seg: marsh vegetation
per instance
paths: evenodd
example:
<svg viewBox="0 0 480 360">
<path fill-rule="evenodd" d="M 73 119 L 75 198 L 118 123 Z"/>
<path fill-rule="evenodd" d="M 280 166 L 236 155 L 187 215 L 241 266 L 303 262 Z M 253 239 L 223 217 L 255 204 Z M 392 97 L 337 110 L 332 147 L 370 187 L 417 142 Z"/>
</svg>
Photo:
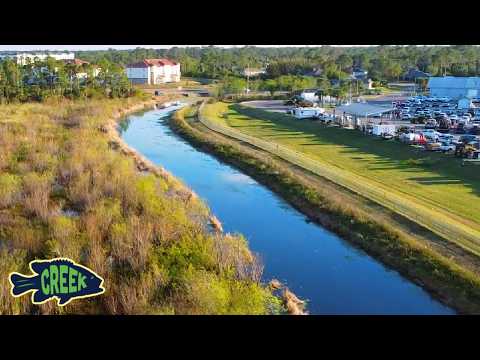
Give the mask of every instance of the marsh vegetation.
<svg viewBox="0 0 480 360">
<path fill-rule="evenodd" d="M 54 314 L 58 313 L 103 314 L 262 314 L 281 311 L 279 302 L 260 281 L 263 267 L 242 236 L 212 232 L 208 226 L 209 210 L 198 198 L 185 196 L 186 189 L 179 181 L 145 172 L 140 172 L 131 158 L 114 150 L 105 129 L 109 122 L 122 111 L 140 103 L 140 98 L 78 101 L 52 100 L 43 103 L 13 104 L 0 106 L 0 314 Z M 28 261 L 54 257 L 67 257 L 89 267 L 105 279 L 106 292 L 102 296 L 75 301 L 61 309 L 51 302 L 41 305 L 32 305 L 29 297 L 14 298 L 9 295 L 8 274 L 13 271 L 28 273 Z"/>
</svg>

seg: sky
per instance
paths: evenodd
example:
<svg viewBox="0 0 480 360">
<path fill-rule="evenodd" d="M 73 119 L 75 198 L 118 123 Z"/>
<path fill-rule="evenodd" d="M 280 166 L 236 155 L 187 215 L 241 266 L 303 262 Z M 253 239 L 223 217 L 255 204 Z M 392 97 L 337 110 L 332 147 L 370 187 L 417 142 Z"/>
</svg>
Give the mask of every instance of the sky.
<svg viewBox="0 0 480 360">
<path fill-rule="evenodd" d="M 161 49 L 175 47 L 190 47 L 209 46 L 207 45 L 0 45 L 0 51 L 20 51 L 43 50 L 47 50 L 51 51 L 62 50 L 78 51 L 85 50 L 106 50 L 110 48 L 122 50 L 129 49 L 134 49 L 138 47 L 146 48 Z M 266 47 L 318 47 L 322 45 L 255 45 L 253 46 Z M 214 45 L 220 47 L 242 47 L 247 45 Z M 345 47 L 358 46 L 360 45 L 337 45 Z"/>
</svg>

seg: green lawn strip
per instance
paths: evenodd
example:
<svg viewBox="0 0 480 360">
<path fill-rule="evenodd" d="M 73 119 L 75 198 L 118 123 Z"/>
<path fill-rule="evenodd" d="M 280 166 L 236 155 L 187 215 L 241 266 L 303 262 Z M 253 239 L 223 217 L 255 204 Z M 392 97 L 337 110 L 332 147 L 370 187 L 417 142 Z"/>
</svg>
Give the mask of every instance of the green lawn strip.
<svg viewBox="0 0 480 360">
<path fill-rule="evenodd" d="M 288 146 L 336 166 L 376 180 L 391 188 L 405 193 L 471 220 L 478 226 L 480 222 L 480 172 L 461 166 L 461 161 L 450 156 L 436 153 L 419 152 L 402 143 L 385 141 L 350 130 L 324 126 L 308 121 L 299 121 L 282 114 L 275 114 L 260 110 L 247 108 L 233 105 L 227 123 L 232 126 L 251 135 L 262 137 Z M 242 115 L 247 115 L 260 120 L 253 123 Z"/>
<path fill-rule="evenodd" d="M 404 144 L 392 141 L 387 142 L 374 137 L 364 135 L 356 131 L 325 126 L 311 121 L 300 121 L 283 114 L 276 114 L 256 109 L 250 109 L 232 105 L 227 119 L 215 119 L 246 133 L 280 143 L 341 168 L 364 175 L 369 175 L 372 179 L 381 178 L 382 182 L 407 193 L 412 193 L 435 206 L 441 206 L 450 211 L 455 208 L 463 216 L 470 217 L 478 223 L 480 219 L 480 205 L 477 200 L 480 189 L 480 173 L 471 170 L 461 166 L 461 160 L 444 154 L 417 151 Z M 465 210 L 465 203 L 474 207 Z"/>
<path fill-rule="evenodd" d="M 296 180 L 295 175 L 272 162 L 265 161 L 246 152 L 241 145 L 233 146 L 217 140 L 213 137 L 192 127 L 184 120 L 181 110 L 171 119 L 171 126 L 178 133 L 201 149 L 212 153 L 224 161 L 231 163 L 266 185 L 302 211 L 311 216 L 313 220 L 328 228 L 361 248 L 384 263 L 396 269 L 405 276 L 420 284 L 448 304 L 465 313 L 478 313 L 480 309 L 480 279 L 473 273 L 409 236 L 400 234 L 391 224 L 375 222 L 347 204 L 339 203 L 327 194 L 320 194 Z M 322 216 L 314 215 L 321 209 Z"/>
</svg>

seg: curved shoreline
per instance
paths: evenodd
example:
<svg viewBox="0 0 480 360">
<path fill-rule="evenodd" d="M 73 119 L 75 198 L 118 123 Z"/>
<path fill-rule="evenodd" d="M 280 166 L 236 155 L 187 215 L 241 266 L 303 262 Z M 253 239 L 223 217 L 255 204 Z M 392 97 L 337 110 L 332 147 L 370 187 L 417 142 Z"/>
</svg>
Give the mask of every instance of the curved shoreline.
<svg viewBox="0 0 480 360">
<path fill-rule="evenodd" d="M 137 168 L 141 172 L 148 172 L 163 179 L 169 183 L 175 185 L 177 195 L 189 202 L 199 199 L 198 195 L 191 189 L 161 166 L 155 164 L 125 142 L 120 136 L 118 129 L 118 125 L 121 120 L 127 116 L 143 110 L 148 107 L 152 107 L 159 102 L 153 100 L 137 104 L 115 114 L 101 130 L 106 133 L 111 145 L 117 150 L 126 156 L 132 158 Z M 303 308 L 304 301 L 299 300 L 288 288 L 284 288 L 284 290 L 279 297 L 282 299 L 289 315 L 309 315 Z M 213 213 L 209 212 L 209 221 L 214 231 L 223 232 L 222 226 L 220 222 Z M 271 289 L 270 283 L 264 285 Z"/>
<path fill-rule="evenodd" d="M 435 251 L 421 248 L 421 244 L 412 243 L 405 239 L 400 239 L 399 234 L 389 232 L 380 225 L 371 221 L 362 224 L 354 215 L 328 209 L 328 199 L 318 200 L 311 194 L 316 191 L 278 167 L 274 158 L 262 159 L 266 156 L 255 156 L 248 146 L 219 134 L 213 137 L 192 126 L 182 116 L 175 116 L 170 123 L 172 129 L 199 149 L 215 156 L 221 160 L 237 167 L 281 196 L 294 207 L 315 222 L 336 233 L 354 245 L 362 249 L 377 260 L 398 272 L 407 279 L 421 287 L 433 297 L 462 314 L 480 313 L 480 286 L 476 277 L 474 282 L 472 272 L 456 264 L 449 263 L 447 259 Z M 354 230 L 358 225 L 361 230 Z"/>
<path fill-rule="evenodd" d="M 168 183 L 174 186 L 176 194 L 181 198 L 187 201 L 193 201 L 198 199 L 198 195 L 191 189 L 184 184 L 177 178 L 161 166 L 155 164 L 141 154 L 135 149 L 127 144 L 121 137 L 118 128 L 119 122 L 127 116 L 132 114 L 149 108 L 153 109 L 158 102 L 159 101 L 151 100 L 130 107 L 115 114 L 101 130 L 106 133 L 111 146 L 115 149 L 133 160 L 139 172 L 148 172 L 163 179 Z M 214 215 L 210 214 L 211 218 Z"/>
<path fill-rule="evenodd" d="M 156 101 L 152 100 L 137 104 L 124 110 L 122 110 L 115 114 L 101 130 L 107 134 L 111 145 L 125 155 L 131 157 L 134 161 L 139 171 L 148 171 L 167 180 L 171 180 L 173 177 L 170 173 L 160 166 L 155 165 L 126 143 L 120 136 L 118 129 L 119 122 L 125 117 L 132 114 L 155 106 Z"/>
</svg>

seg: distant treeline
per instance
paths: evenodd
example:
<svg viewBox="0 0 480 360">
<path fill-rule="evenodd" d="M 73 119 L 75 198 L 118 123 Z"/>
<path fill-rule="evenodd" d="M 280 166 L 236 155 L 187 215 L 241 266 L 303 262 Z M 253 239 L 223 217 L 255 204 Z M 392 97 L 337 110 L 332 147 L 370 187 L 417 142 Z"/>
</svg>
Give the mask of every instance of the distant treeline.
<svg viewBox="0 0 480 360">
<path fill-rule="evenodd" d="M 332 96 L 339 99 L 345 99 L 350 93 L 353 95 L 359 95 L 366 94 L 370 92 L 362 81 L 341 81 L 334 85 L 327 79 L 323 77 L 317 77 L 297 75 L 282 75 L 272 79 L 256 79 L 248 81 L 243 78 L 231 76 L 225 77 L 217 89 L 217 98 L 223 98 L 227 95 L 245 95 L 248 87 L 249 92 L 264 91 L 268 91 L 272 97 L 278 92 L 287 92 L 290 96 L 301 90 L 316 88 L 319 96 Z"/>
<path fill-rule="evenodd" d="M 225 49 L 210 46 L 199 48 L 144 49 L 126 50 L 86 51 L 77 52 L 77 56 L 84 60 L 95 62 L 105 59 L 120 65 L 124 65 L 147 58 L 167 57 L 181 62 L 183 76 L 223 79 L 227 76 L 239 76 L 245 67 L 267 68 L 266 78 L 276 78 L 283 75 L 309 75 L 315 71 L 328 79 L 346 79 L 353 67 L 361 67 L 369 72 L 369 76 L 375 81 L 388 81 L 397 80 L 412 67 L 436 75 L 475 76 L 480 74 L 480 48 L 474 46 L 458 45 L 456 46 L 387 46 L 365 47 L 335 47 L 327 46 L 316 48 L 264 48 L 251 46 Z"/>
<path fill-rule="evenodd" d="M 68 63 L 50 58 L 43 61 L 38 61 L 25 65 L 21 65 L 10 59 L 0 60 L 0 103 L 35 101 L 41 101 L 51 97 L 64 97 L 72 99 L 84 97 L 108 97 L 115 98 L 133 96 L 135 92 L 125 75 L 122 67 L 105 59 L 100 60 L 97 65 Z"/>
</svg>

